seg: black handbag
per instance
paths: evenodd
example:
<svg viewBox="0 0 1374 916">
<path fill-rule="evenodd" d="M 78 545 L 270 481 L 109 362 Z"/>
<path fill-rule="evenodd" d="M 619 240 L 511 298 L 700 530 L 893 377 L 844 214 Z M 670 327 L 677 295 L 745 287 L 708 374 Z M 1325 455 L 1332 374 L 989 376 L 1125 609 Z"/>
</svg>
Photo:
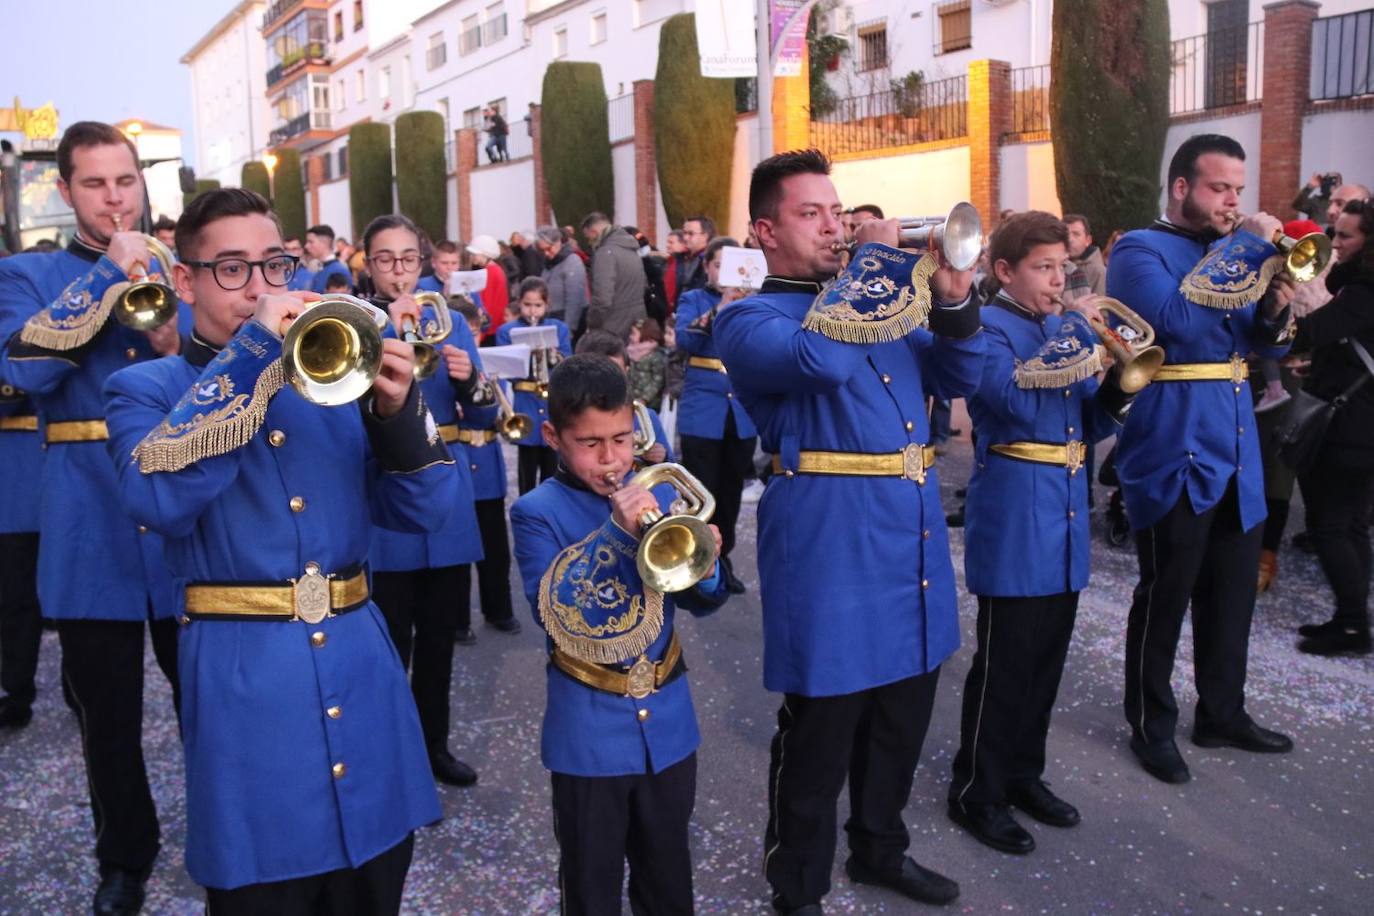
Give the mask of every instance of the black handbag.
<svg viewBox="0 0 1374 916">
<path fill-rule="evenodd" d="M 1276 430 L 1279 454 L 1282 461 L 1295 471 L 1303 472 L 1311 468 L 1317 457 L 1329 426 L 1335 414 L 1374 374 L 1374 360 L 1360 343 L 1352 339 L 1348 340 L 1368 371 L 1337 397 L 1329 401 L 1301 389 L 1294 396 Z"/>
</svg>

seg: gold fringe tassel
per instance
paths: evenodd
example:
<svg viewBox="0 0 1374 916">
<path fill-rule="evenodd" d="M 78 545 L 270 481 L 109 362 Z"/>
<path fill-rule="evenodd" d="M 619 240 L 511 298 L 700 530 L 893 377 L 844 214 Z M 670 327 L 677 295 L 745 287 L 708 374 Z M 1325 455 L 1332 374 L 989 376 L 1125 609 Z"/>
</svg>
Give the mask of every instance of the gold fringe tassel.
<svg viewBox="0 0 1374 916">
<path fill-rule="evenodd" d="M 1094 347 L 1090 357 L 1067 367 L 1053 369 L 1035 365 L 1040 360 L 1034 359 L 1017 365 L 1014 374 L 1014 379 L 1018 387 L 1025 389 L 1046 389 L 1067 387 L 1092 376 L 1103 370 L 1101 347 Z"/>
<path fill-rule="evenodd" d="M 113 284 L 106 292 L 98 305 L 67 321 L 71 326 L 64 327 L 53 322 L 50 307 L 31 316 L 21 330 L 20 338 L 23 343 L 49 350 L 64 351 L 79 348 L 94 338 L 103 328 L 118 298 L 131 284 L 127 282 Z"/>
<path fill-rule="evenodd" d="M 1186 277 L 1180 287 L 1180 291 L 1188 301 L 1206 307 L 1220 309 L 1229 309 L 1242 308 L 1259 301 L 1265 294 L 1273 278 L 1287 267 L 1283 256 L 1277 255 L 1268 259 L 1261 267 L 1256 283 L 1246 290 L 1231 292 L 1201 288 L 1193 284 L 1194 273 Z"/>
<path fill-rule="evenodd" d="M 932 304 L 932 293 L 928 280 L 938 268 L 938 260 L 928 253 L 921 257 L 913 271 L 911 286 L 901 290 L 909 296 L 893 315 L 877 320 L 850 319 L 833 317 L 820 309 L 819 305 L 829 287 L 822 290 L 803 322 L 803 328 L 814 331 L 839 342 L 862 344 L 888 343 L 901 339 L 927 322 Z"/>
<path fill-rule="evenodd" d="M 595 534 L 566 549 L 541 577 L 538 611 L 545 630 L 557 648 L 578 659 L 598 664 L 615 664 L 633 659 L 647 651 L 661 633 L 664 621 L 663 594 L 645 586 L 643 595 L 632 596 L 628 613 L 622 618 L 611 618 L 609 626 L 623 621 L 630 623 L 642 614 L 642 621 L 628 633 L 605 639 L 569 633 L 555 606 L 555 574 L 561 577 L 577 554 L 577 548 L 584 546 Z M 559 604 L 564 611 L 584 620 L 579 609 Z"/>
</svg>

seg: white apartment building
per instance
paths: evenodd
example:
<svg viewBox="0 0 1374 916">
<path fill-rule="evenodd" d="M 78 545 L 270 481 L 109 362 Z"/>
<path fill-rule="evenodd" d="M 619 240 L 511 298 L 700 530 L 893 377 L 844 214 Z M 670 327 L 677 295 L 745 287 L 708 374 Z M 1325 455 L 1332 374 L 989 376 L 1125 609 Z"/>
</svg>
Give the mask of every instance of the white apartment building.
<svg viewBox="0 0 1374 916">
<path fill-rule="evenodd" d="M 267 50 L 260 31 L 262 17 L 267 5 L 263 0 L 241 0 L 180 59 L 190 68 L 196 148 L 195 164 L 199 178 L 219 180 L 225 186 L 239 184 L 242 164 L 262 157 L 269 145 L 269 126 L 265 79 Z"/>
</svg>

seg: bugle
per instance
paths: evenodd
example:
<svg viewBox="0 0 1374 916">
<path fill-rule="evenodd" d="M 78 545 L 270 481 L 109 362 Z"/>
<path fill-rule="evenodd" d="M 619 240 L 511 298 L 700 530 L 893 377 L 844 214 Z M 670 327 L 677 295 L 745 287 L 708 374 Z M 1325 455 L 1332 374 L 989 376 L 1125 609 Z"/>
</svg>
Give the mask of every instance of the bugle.
<svg viewBox="0 0 1374 916">
<path fill-rule="evenodd" d="M 636 473 L 628 483 L 649 490 L 660 484 L 671 484 L 678 494 L 667 515 L 657 509 L 646 509 L 639 519 L 642 531 L 636 557 L 637 569 L 645 585 L 661 593 L 677 592 L 692 587 L 710 574 L 716 559 L 716 541 L 707 523 L 715 511 L 715 499 L 696 477 L 678 463 L 663 463 L 650 466 Z M 613 484 L 617 482 L 613 473 L 607 476 L 607 482 Z"/>
<path fill-rule="evenodd" d="M 307 304 L 302 312 L 284 331 L 282 363 L 286 379 L 301 396 L 314 403 L 325 406 L 337 406 L 355 401 L 370 389 L 380 371 L 383 353 L 383 331 L 389 320 L 387 313 L 372 304 L 349 295 L 332 295 Z"/>
<path fill-rule="evenodd" d="M 1307 283 L 1319 276 L 1333 257 L 1331 241 L 1323 232 L 1314 232 L 1295 238 L 1289 236 L 1280 229 L 1275 231 L 1269 241 L 1277 248 L 1284 259 L 1285 271 L 1296 283 Z M 1238 212 L 1231 215 L 1233 231 L 1237 231 L 1246 217 Z"/>
<path fill-rule="evenodd" d="M 134 330 L 151 331 L 176 318 L 179 300 L 170 284 L 170 275 L 175 259 L 169 248 L 161 241 L 151 236 L 140 235 L 150 254 L 160 262 L 167 282 L 159 282 L 149 279 L 149 266 L 137 261 L 129 272 L 131 282 L 119 295 L 113 308 L 113 314 L 118 322 Z"/>
<path fill-rule="evenodd" d="M 1161 347 L 1154 345 L 1155 335 L 1154 329 L 1136 313 L 1118 300 L 1104 297 L 1096 300 L 1097 310 L 1116 317 L 1120 329 L 1112 327 L 1104 321 L 1094 317 L 1084 316 L 1116 364 L 1119 384 L 1122 391 L 1129 394 L 1138 392 L 1148 385 L 1164 363 L 1165 353 Z"/>
<path fill-rule="evenodd" d="M 516 413 L 509 399 L 506 395 L 498 379 L 488 381 L 499 407 L 496 427 L 500 435 L 508 441 L 515 442 L 528 436 L 534 431 L 534 421 L 530 416 L 522 413 Z"/>
<path fill-rule="evenodd" d="M 981 219 L 975 207 L 966 201 L 955 205 L 945 217 L 899 217 L 898 247 L 941 252 L 946 263 L 956 271 L 971 270 L 977 263 L 983 248 Z M 839 242 L 834 249 L 853 252 L 858 244 Z"/>
<path fill-rule="evenodd" d="M 441 294 L 431 291 L 420 291 L 413 294 L 414 301 L 422 308 L 428 304 L 432 309 L 436 318 L 433 323 L 419 322 L 420 328 L 416 328 L 416 322 L 407 316 L 401 329 L 401 339 L 414 347 L 414 378 L 422 381 L 436 374 L 441 362 L 438 345 L 450 335 L 453 326 L 451 313 L 446 301 Z"/>
<path fill-rule="evenodd" d="M 633 452 L 637 464 L 645 463 L 645 457 L 650 449 L 656 444 L 656 433 L 653 426 L 652 418 L 646 403 L 636 398 L 633 402 L 633 412 L 637 424 L 633 436 Z"/>
</svg>

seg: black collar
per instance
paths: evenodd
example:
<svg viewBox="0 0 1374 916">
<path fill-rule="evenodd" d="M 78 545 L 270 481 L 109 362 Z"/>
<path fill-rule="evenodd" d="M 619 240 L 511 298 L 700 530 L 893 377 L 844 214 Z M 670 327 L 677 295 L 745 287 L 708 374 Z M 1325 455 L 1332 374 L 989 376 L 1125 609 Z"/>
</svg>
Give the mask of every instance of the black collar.
<svg viewBox="0 0 1374 916">
<path fill-rule="evenodd" d="M 78 237 L 74 237 L 67 247 L 67 251 L 89 262 L 94 263 L 98 261 L 104 254 L 104 252 L 90 245 Z"/>
<path fill-rule="evenodd" d="M 572 489 L 588 493 L 593 492 L 586 484 L 570 472 L 560 459 L 558 462 L 555 474 L 555 479 Z"/>
<path fill-rule="evenodd" d="M 765 279 L 760 291 L 764 293 L 773 292 L 819 294 L 822 288 L 822 283 L 812 280 L 798 279 L 769 275 Z"/>
<path fill-rule="evenodd" d="M 198 368 L 204 368 L 219 352 L 222 348 L 213 346 L 194 332 L 182 339 L 182 355 L 188 363 Z"/>
<path fill-rule="evenodd" d="M 1157 231 L 1161 231 L 1193 241 L 1203 245 L 1208 245 L 1222 237 L 1214 230 L 1209 228 L 1200 232 L 1179 226 L 1163 218 L 1159 218 L 1152 223 L 1149 229 Z"/>
<path fill-rule="evenodd" d="M 1003 290 L 999 290 L 994 297 L 991 304 L 1021 318 L 1038 323 L 1043 323 L 1043 316 L 1038 316 L 1014 299 Z"/>
</svg>

